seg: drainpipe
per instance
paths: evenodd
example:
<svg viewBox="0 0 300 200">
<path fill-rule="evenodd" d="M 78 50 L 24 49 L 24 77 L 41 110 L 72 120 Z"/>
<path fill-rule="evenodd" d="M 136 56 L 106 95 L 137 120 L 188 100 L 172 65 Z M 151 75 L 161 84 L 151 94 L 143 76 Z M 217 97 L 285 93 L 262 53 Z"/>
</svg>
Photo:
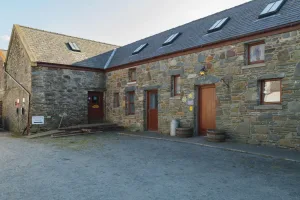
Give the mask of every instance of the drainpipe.
<svg viewBox="0 0 300 200">
<path fill-rule="evenodd" d="M 27 121 L 28 119 L 26 130 L 27 128 L 27 135 L 29 135 L 30 131 L 30 109 L 31 95 L 29 91 L 24 87 L 14 78 L 6 71 L 6 67 L 5 65 L 4 71 L 6 75 L 7 75 L 18 85 L 27 93 L 29 98 L 28 103 L 28 114 Z M 22 134 L 24 135 L 25 129 Z"/>
</svg>

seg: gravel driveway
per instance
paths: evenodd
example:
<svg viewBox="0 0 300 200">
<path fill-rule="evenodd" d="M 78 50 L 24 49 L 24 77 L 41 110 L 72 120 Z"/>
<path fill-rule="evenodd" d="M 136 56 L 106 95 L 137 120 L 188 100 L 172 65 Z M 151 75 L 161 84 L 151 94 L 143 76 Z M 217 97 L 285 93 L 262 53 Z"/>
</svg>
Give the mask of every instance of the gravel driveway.
<svg viewBox="0 0 300 200">
<path fill-rule="evenodd" d="M 103 133 L 98 135 L 94 135 L 55 139 L 47 138 L 32 140 L 4 137 L 0 137 L 0 200 L 29 200 L 54 199 L 61 200 L 65 199 L 76 200 L 146 200 L 150 199 L 183 200 L 187 199 L 220 200 L 264 200 L 268 199 L 277 200 L 300 200 L 300 163 L 272 159 L 192 145 L 117 135 L 116 133 Z"/>
</svg>

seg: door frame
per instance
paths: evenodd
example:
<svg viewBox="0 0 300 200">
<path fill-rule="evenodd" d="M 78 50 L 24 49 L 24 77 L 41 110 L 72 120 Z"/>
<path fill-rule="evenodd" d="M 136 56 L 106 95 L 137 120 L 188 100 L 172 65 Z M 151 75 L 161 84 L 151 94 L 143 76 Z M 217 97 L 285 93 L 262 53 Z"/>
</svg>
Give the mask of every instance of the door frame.
<svg viewBox="0 0 300 200">
<path fill-rule="evenodd" d="M 158 97 L 158 89 L 150 89 L 152 90 L 148 90 L 144 91 L 146 92 L 146 130 L 149 131 L 158 131 L 158 127 L 157 130 L 150 130 L 149 127 L 149 117 L 150 101 L 149 96 L 150 92 L 154 92 L 155 91 L 157 95 L 157 99 Z M 158 121 L 157 123 L 157 128 L 158 126 Z M 157 114 L 157 119 L 158 117 L 158 113 Z M 158 107 L 157 110 L 158 111 Z M 158 99 L 157 100 L 158 102 Z"/>
<path fill-rule="evenodd" d="M 200 112 L 201 105 L 201 101 L 202 99 L 200 95 L 201 95 L 200 89 L 201 90 L 203 88 L 215 88 L 216 90 L 216 84 L 207 84 L 203 85 L 198 85 L 200 86 L 196 87 L 197 93 L 196 99 L 197 103 L 197 107 L 196 112 L 197 112 L 196 117 L 197 115 L 196 119 L 197 117 L 196 126 L 196 130 L 195 135 L 200 136 L 207 136 L 202 134 L 201 133 L 201 126 L 199 122 L 200 122 L 201 118 L 201 110 Z"/>
<path fill-rule="evenodd" d="M 89 98 L 90 94 L 96 93 L 99 94 L 103 94 L 101 95 L 102 97 L 102 119 L 99 120 L 103 122 L 105 121 L 105 98 L 106 96 L 104 91 L 88 91 L 87 94 L 87 98 Z M 89 102 L 87 102 L 87 120 L 89 125 L 91 122 L 90 117 L 89 106 Z M 100 99 L 99 100 L 100 102 Z"/>
</svg>

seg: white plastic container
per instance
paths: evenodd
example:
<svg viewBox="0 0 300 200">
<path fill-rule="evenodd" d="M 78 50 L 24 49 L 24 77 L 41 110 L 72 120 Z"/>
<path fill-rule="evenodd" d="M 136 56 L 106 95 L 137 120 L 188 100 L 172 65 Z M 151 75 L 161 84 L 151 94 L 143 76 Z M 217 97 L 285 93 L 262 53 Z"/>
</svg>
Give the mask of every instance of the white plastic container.
<svg viewBox="0 0 300 200">
<path fill-rule="evenodd" d="M 174 119 L 174 120 L 171 121 L 171 127 L 170 125 L 171 130 L 170 135 L 172 136 L 176 136 L 176 128 L 180 127 L 179 126 L 179 121 Z"/>
</svg>

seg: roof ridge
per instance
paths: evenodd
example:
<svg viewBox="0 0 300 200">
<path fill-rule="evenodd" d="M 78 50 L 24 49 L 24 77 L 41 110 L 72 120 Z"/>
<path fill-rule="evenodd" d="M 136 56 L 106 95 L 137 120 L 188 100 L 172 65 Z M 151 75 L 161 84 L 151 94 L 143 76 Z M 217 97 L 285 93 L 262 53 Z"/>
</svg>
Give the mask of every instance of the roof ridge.
<svg viewBox="0 0 300 200">
<path fill-rule="evenodd" d="M 198 19 L 194 20 L 191 21 L 177 26 L 164 31 L 162 31 L 153 35 L 148 36 L 144 38 L 142 38 L 138 40 L 127 44 L 119 47 L 117 48 L 121 48 L 121 47 L 129 45 L 134 43 L 140 41 L 150 38 L 159 34 L 161 34 L 165 32 L 171 31 L 171 30 L 187 25 L 185 24 L 189 24 L 197 21 L 202 20 L 204 19 L 220 13 L 233 9 L 238 7 L 243 6 L 246 4 L 248 4 L 255 1 L 259 1 L 257 0 L 248 0 L 248 2 L 243 3 L 227 9 L 223 10 L 220 11 L 206 16 Z"/>
<path fill-rule="evenodd" d="M 89 41 L 94 42 L 95 42 L 108 45 L 116 46 L 117 48 L 120 47 L 121 47 L 121 46 L 113 44 L 102 42 L 94 40 L 83 38 L 75 36 L 68 35 L 61 33 L 54 32 L 41 29 L 29 27 L 30 26 L 18 25 L 21 27 L 30 29 L 43 32 L 54 34 L 64 36 L 75 38 Z"/>
<path fill-rule="evenodd" d="M 112 52 L 105 65 L 104 68 L 105 69 L 108 67 L 112 60 L 117 50 L 117 49 L 116 47 L 113 51 L 112 49 Z"/>
</svg>

